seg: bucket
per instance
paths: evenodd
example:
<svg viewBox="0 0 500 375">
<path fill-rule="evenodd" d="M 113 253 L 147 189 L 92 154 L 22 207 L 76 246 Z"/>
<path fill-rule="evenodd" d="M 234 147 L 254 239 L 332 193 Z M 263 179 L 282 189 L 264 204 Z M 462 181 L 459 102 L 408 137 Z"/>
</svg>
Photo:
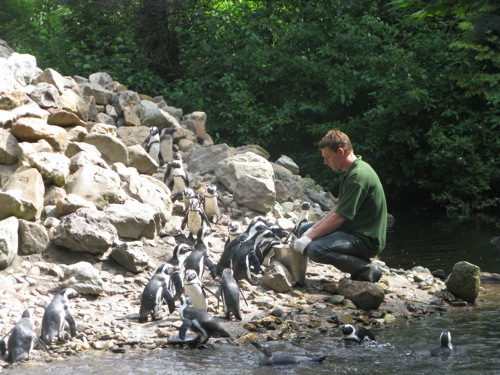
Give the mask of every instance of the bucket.
<svg viewBox="0 0 500 375">
<path fill-rule="evenodd" d="M 308 263 L 308 257 L 297 252 L 290 248 L 286 246 L 275 246 L 274 251 L 276 260 L 282 264 L 288 269 L 292 276 L 292 280 L 294 284 L 298 284 L 303 285 L 305 281 L 306 272 Z"/>
</svg>

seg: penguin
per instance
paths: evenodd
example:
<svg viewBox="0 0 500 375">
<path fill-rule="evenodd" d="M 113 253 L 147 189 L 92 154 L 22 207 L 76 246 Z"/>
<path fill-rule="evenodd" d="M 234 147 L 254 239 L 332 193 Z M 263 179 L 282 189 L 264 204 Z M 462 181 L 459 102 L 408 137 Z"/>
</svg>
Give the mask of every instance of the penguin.
<svg viewBox="0 0 500 375">
<path fill-rule="evenodd" d="M 239 222 L 235 221 L 230 221 L 228 224 L 228 240 L 225 242 L 228 243 L 234 239 L 240 234 L 244 232 L 243 231 Z"/>
<path fill-rule="evenodd" d="M 210 314 L 203 310 L 197 309 L 192 306 L 191 300 L 188 296 L 184 295 L 181 298 L 182 304 L 179 310 L 180 316 L 183 322 L 179 330 L 179 337 L 182 341 L 185 339 L 187 330 L 189 329 L 193 332 L 198 335 L 199 345 L 205 344 L 211 337 L 218 338 L 231 338 L 230 334 L 222 327 L 218 323 Z"/>
<path fill-rule="evenodd" d="M 186 272 L 190 269 L 195 271 L 199 279 L 203 281 L 204 270 L 206 266 L 209 270 L 212 278 L 216 278 L 216 268 L 215 266 L 209 257 L 209 250 L 206 241 L 207 237 L 216 230 L 208 227 L 201 227 L 198 232 L 197 237 L 198 237 L 193 250 L 186 259 L 184 266 Z"/>
<path fill-rule="evenodd" d="M 159 129 L 155 126 L 150 127 L 150 134 L 146 139 L 143 145 L 143 146 L 148 154 L 158 163 L 159 163 L 160 141 Z"/>
<path fill-rule="evenodd" d="M 296 236 L 299 236 L 299 229 L 301 226 L 309 221 L 309 215 L 311 207 L 311 206 L 310 202 L 304 201 L 301 206 L 301 211 L 298 219 L 295 225 L 293 232 Z"/>
<path fill-rule="evenodd" d="M 2 339 L 2 356 L 4 356 L 7 349 L 7 361 L 11 363 L 18 363 L 28 359 L 35 345 L 41 346 L 44 350 L 48 351 L 48 350 L 45 344 L 35 333 L 33 320 L 34 308 L 26 308 L 24 311 L 20 320 L 19 320 L 11 331 L 7 344 L 7 348 L 5 346 L 5 343 Z"/>
<path fill-rule="evenodd" d="M 327 356 L 324 356 L 312 358 L 305 356 L 289 354 L 273 354 L 269 346 L 252 340 L 251 344 L 258 350 L 259 354 L 259 364 L 263 366 L 284 365 L 289 365 L 298 364 L 302 362 L 309 362 L 320 363 L 324 361 Z"/>
<path fill-rule="evenodd" d="M 182 193 L 182 197 L 184 205 L 184 209 L 185 213 L 189 208 L 190 200 L 192 198 L 197 198 L 197 196 L 193 189 L 189 187 L 186 187 L 183 191 Z"/>
<path fill-rule="evenodd" d="M 202 200 L 203 204 L 203 208 L 206 215 L 213 224 L 217 223 L 219 219 L 221 214 L 220 209 L 218 202 L 218 196 L 217 189 L 216 185 L 209 185 L 206 190 L 203 196 Z"/>
<path fill-rule="evenodd" d="M 181 243 L 175 246 L 173 251 L 172 256 L 167 262 L 173 266 L 179 268 L 173 270 L 170 276 L 170 281 L 169 290 L 173 296 L 174 300 L 180 300 L 183 291 L 184 269 L 184 262 L 188 255 L 194 248 L 185 243 Z"/>
<path fill-rule="evenodd" d="M 170 280 L 171 274 L 179 268 L 168 263 L 166 263 L 157 268 L 155 272 L 145 287 L 141 296 L 141 304 L 139 314 L 139 324 L 147 321 L 150 314 L 152 315 L 152 320 L 159 320 L 160 318 L 159 314 L 162 306 L 163 301 L 166 301 L 170 315 L 175 309 L 175 303 L 169 286 L 171 285 Z"/>
<path fill-rule="evenodd" d="M 173 156 L 173 160 L 167 163 L 167 167 L 164 176 L 164 182 L 170 190 L 172 195 L 172 202 L 174 202 L 182 197 L 182 193 L 186 187 L 190 185 L 188 176 L 186 172 L 183 167 L 182 157 L 180 153 L 176 152 Z"/>
<path fill-rule="evenodd" d="M 46 309 L 42 319 L 41 332 L 41 338 L 47 345 L 51 344 L 54 337 L 57 336 L 59 341 L 64 341 L 65 337 L 64 327 L 66 322 L 68 323 L 70 330 L 70 337 L 76 337 L 76 323 L 69 310 L 69 299 L 77 298 L 81 296 L 77 291 L 71 288 L 64 288 L 55 295 Z"/>
<path fill-rule="evenodd" d="M 222 271 L 222 276 L 219 283 L 220 293 L 223 304 L 224 310 L 224 315 L 225 319 L 230 319 L 231 313 L 237 320 L 241 321 L 242 317 L 240 309 L 240 292 L 241 292 L 237 283 L 233 276 L 233 272 L 231 268 L 227 268 Z"/>
<path fill-rule="evenodd" d="M 353 341 L 358 343 L 362 343 L 364 341 L 369 340 L 376 341 L 375 337 L 372 332 L 368 329 L 364 327 L 360 326 L 356 326 L 349 324 L 344 324 L 339 327 L 343 335 L 343 339 L 346 341 Z"/>
<path fill-rule="evenodd" d="M 187 226 L 189 233 L 188 239 L 194 239 L 194 237 L 205 224 L 209 227 L 211 227 L 211 225 L 203 210 L 200 205 L 199 200 L 195 197 L 190 199 L 189 206 L 188 210 L 186 211 L 185 216 L 181 224 L 181 230 L 184 230 Z"/>
<path fill-rule="evenodd" d="M 271 233 L 267 232 L 259 239 L 255 246 L 255 254 L 258 259 L 260 264 L 267 267 L 269 265 L 270 261 L 274 256 L 274 246 L 281 244 L 280 238 L 276 236 L 274 231 L 271 229 Z"/>
<path fill-rule="evenodd" d="M 440 346 L 438 347 L 432 348 L 430 351 L 430 355 L 436 357 L 444 357 L 448 356 L 452 354 L 453 348 L 451 341 L 451 335 L 449 331 L 446 330 L 441 332 L 440 337 Z"/>
<path fill-rule="evenodd" d="M 172 134 L 176 131 L 175 126 L 170 128 L 164 128 L 160 137 L 159 142 L 159 162 L 160 166 L 173 160 L 174 147 Z"/>
<path fill-rule="evenodd" d="M 208 306 L 208 300 L 206 292 L 204 287 L 196 272 L 192 269 L 188 269 L 185 274 L 184 285 L 184 293 L 189 296 L 192 302 L 193 307 L 207 312 Z"/>
</svg>

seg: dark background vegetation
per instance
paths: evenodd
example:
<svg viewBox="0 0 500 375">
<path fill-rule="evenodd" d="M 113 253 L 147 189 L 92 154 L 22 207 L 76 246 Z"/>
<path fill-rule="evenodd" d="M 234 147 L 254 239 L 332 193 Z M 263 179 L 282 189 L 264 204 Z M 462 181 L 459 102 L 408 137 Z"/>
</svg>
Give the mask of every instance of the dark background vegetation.
<svg viewBox="0 0 500 375">
<path fill-rule="evenodd" d="M 391 205 L 438 206 L 450 214 L 480 212 L 497 209 L 500 203 L 500 69 L 499 32 L 500 5 L 495 1 L 457 0 L 441 4 L 438 0 L 430 6 L 417 0 L 382 1 L 370 0 L 270 1 L 134 0 L 0 0 L 0 37 L 18 52 L 33 54 L 41 68 L 51 67 L 64 75 L 86 76 L 103 70 L 132 90 L 154 96 L 160 95 L 187 113 L 200 109 L 208 114 L 207 128 L 217 143 L 225 142 L 233 146 L 255 143 L 267 148 L 273 160 L 283 154 L 290 156 L 299 164 L 301 173 L 335 193 L 336 179 L 323 163 L 316 145 L 327 130 L 338 127 L 350 136 L 356 152 L 372 165 L 380 175 Z"/>
</svg>

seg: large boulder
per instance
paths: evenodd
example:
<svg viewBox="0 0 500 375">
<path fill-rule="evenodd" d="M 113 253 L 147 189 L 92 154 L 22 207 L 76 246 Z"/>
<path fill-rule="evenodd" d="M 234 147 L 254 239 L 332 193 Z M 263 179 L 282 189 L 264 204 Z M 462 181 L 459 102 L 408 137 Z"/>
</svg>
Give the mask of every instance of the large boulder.
<svg viewBox="0 0 500 375">
<path fill-rule="evenodd" d="M 157 172 L 158 168 L 158 162 L 149 155 L 146 151 L 141 145 L 137 144 L 132 146 L 127 147 L 129 158 L 128 162 L 129 167 L 135 167 L 140 174 L 146 174 L 151 175 Z"/>
<path fill-rule="evenodd" d="M 88 121 L 89 113 L 89 106 L 82 97 L 77 94 L 73 90 L 67 89 L 62 92 L 60 98 L 62 110 L 70 112 L 76 115 L 83 121 Z"/>
<path fill-rule="evenodd" d="M 213 173 L 215 167 L 218 163 L 235 155 L 235 150 L 226 144 L 220 144 L 216 145 L 194 149 L 188 154 L 187 159 L 188 166 L 187 170 L 191 173 L 195 173 L 202 175 L 209 173 Z"/>
<path fill-rule="evenodd" d="M 45 188 L 41 174 L 34 168 L 20 167 L 10 176 L 9 180 L 0 195 L 0 220 L 4 219 L 10 216 L 14 216 L 18 218 L 32 221 L 40 218 L 44 203 Z"/>
<path fill-rule="evenodd" d="M 6 268 L 11 265 L 14 259 L 17 254 L 18 248 L 18 230 L 19 226 L 18 219 L 14 217 L 10 217 L 0 221 L 0 270 Z"/>
<path fill-rule="evenodd" d="M 136 273 L 144 271 L 148 265 L 149 261 L 149 257 L 143 249 L 143 245 L 141 241 L 136 241 L 132 242 L 124 242 L 115 247 L 111 253 L 110 252 L 110 257 L 116 261 L 119 265 L 123 267 L 127 270 Z"/>
<path fill-rule="evenodd" d="M 257 178 L 252 176 L 242 176 L 237 182 L 233 194 L 234 200 L 238 204 L 259 212 L 266 213 L 270 211 L 273 207 L 275 202 L 276 196 L 274 181 L 270 179 Z"/>
<path fill-rule="evenodd" d="M 111 248 L 117 238 L 117 233 L 116 228 L 112 225 L 107 217 L 103 212 L 92 209 L 80 208 L 75 213 L 65 216 L 60 223 L 55 229 L 53 240 L 55 244 L 70 250 L 80 252 L 86 252 L 96 254 L 102 254 Z"/>
<path fill-rule="evenodd" d="M 65 188 L 66 192 L 69 194 L 75 194 L 94 203 L 101 210 L 108 205 L 114 203 L 118 203 L 120 200 L 120 178 L 117 173 L 109 169 L 105 169 L 95 165 L 84 165 L 71 176 Z"/>
<path fill-rule="evenodd" d="M 113 204 L 105 208 L 104 212 L 110 221 L 116 228 L 120 238 L 133 239 L 139 239 L 142 237 L 153 239 L 155 235 L 160 228 L 160 215 L 157 210 L 149 205 L 128 199 L 124 204 Z"/>
<path fill-rule="evenodd" d="M 22 105 L 26 99 L 27 96 L 22 87 L 16 80 L 12 71 L 8 68 L 4 66 L 0 63 L 0 77 L 3 77 L 0 80 L 0 109 L 9 111 Z"/>
<path fill-rule="evenodd" d="M 162 226 L 171 216 L 173 205 L 171 199 L 170 192 L 167 186 L 162 182 L 151 176 L 144 175 L 132 174 L 129 179 L 128 183 L 124 189 L 130 196 L 140 202 L 148 204 L 156 209 L 160 216 Z"/>
<path fill-rule="evenodd" d="M 36 59 L 34 56 L 27 54 L 21 54 L 14 52 L 9 57 L 6 62 L 6 67 L 11 70 L 17 82 L 19 82 L 22 86 L 26 86 L 32 83 L 35 77 L 40 73 L 40 69 L 37 66 Z"/>
<path fill-rule="evenodd" d="M 346 280 L 342 280 L 339 284 L 337 290 L 337 294 L 341 295 L 353 302 L 357 308 L 367 311 L 378 309 L 384 300 L 385 296 L 384 289 L 380 286 L 369 282 Z"/>
<path fill-rule="evenodd" d="M 17 162 L 17 157 L 16 152 L 17 154 L 18 143 L 17 139 L 8 131 L 0 127 L 0 164 L 13 164 Z"/>
<path fill-rule="evenodd" d="M 128 166 L 128 152 L 127 148 L 124 143 L 120 141 L 117 137 L 109 134 L 103 134 L 95 132 L 93 133 L 89 133 L 85 138 L 85 142 L 95 146 L 102 154 L 102 158 L 111 164 L 116 162 L 120 162 Z"/>
<path fill-rule="evenodd" d="M 115 94 L 113 91 L 106 89 L 100 85 L 91 83 L 83 83 L 79 85 L 82 96 L 91 96 L 95 99 L 95 103 L 99 105 L 105 105 L 110 104 Z"/>
<path fill-rule="evenodd" d="M 67 132 L 59 126 L 49 125 L 41 119 L 28 117 L 24 117 L 17 120 L 12 126 L 11 132 L 19 141 L 36 142 L 41 139 L 45 140 L 53 147 L 55 151 L 65 151 L 69 142 Z"/>
<path fill-rule="evenodd" d="M 64 86 L 65 82 L 64 77 L 59 73 L 51 68 L 47 68 L 39 75 L 33 80 L 33 84 L 36 85 L 43 82 L 53 85 L 57 89 L 59 94 L 62 94 L 64 90 Z"/>
<path fill-rule="evenodd" d="M 62 286 L 66 288 L 72 288 L 81 294 L 87 294 L 98 295 L 104 292 L 104 283 L 97 269 L 87 262 L 80 262 L 69 266 L 65 269 L 62 282 Z"/>
<path fill-rule="evenodd" d="M 29 94 L 29 97 L 43 109 L 53 109 L 60 108 L 61 104 L 59 96 L 59 92 L 55 86 L 48 83 L 42 82 L 37 84 Z"/>
<path fill-rule="evenodd" d="M 18 159 L 19 166 L 30 166 L 30 155 L 40 153 L 47 152 L 51 153 L 53 150 L 52 146 L 45 140 L 42 139 L 34 143 L 28 142 L 24 142 L 18 143 L 18 146 L 16 154 Z"/>
<path fill-rule="evenodd" d="M 20 219 L 19 220 L 19 244 L 18 255 L 27 255 L 43 253 L 48 245 L 49 243 L 49 237 L 46 228 L 42 225 L 38 223 L 35 223 Z"/>
<path fill-rule="evenodd" d="M 56 153 L 44 152 L 39 153 L 33 153 L 28 156 L 30 166 L 36 168 L 42 176 L 45 183 L 49 185 L 53 184 L 60 187 L 66 185 L 70 174 L 70 160 L 65 155 Z"/>
<path fill-rule="evenodd" d="M 474 303 L 478 296 L 481 283 L 480 278 L 480 268 L 477 266 L 465 261 L 462 261 L 455 264 L 450 275 L 448 277 L 446 281 L 446 285 L 449 292 L 458 297 L 472 304 Z"/>
<path fill-rule="evenodd" d="M 145 109 L 141 118 L 141 122 L 143 126 L 151 127 L 156 126 L 160 130 L 171 127 L 180 128 L 181 126 L 175 117 L 174 117 L 167 112 L 162 110 L 157 106 L 153 104 L 145 106 Z M 146 101 L 142 101 L 143 104 Z"/>
</svg>

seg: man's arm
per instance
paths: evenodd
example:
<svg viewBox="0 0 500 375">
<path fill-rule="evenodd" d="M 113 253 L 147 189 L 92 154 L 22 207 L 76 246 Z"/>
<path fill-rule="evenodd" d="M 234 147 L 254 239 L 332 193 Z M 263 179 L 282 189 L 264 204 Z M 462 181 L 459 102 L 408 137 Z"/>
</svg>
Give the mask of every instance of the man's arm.
<svg viewBox="0 0 500 375">
<path fill-rule="evenodd" d="M 321 237 L 333 232 L 339 228 L 347 219 L 340 215 L 335 212 L 336 208 L 335 206 L 325 217 L 314 224 L 304 235 L 314 240 Z"/>
</svg>

